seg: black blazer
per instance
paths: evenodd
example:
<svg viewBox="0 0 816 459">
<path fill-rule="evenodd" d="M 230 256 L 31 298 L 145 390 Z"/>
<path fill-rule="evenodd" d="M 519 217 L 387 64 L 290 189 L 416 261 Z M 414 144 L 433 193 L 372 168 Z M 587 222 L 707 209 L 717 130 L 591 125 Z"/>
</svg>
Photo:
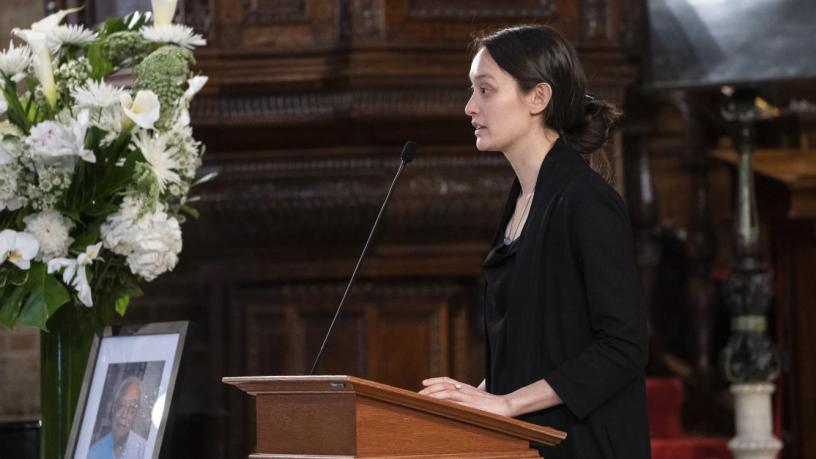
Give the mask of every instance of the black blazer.
<svg viewBox="0 0 816 459">
<path fill-rule="evenodd" d="M 565 403 L 556 407 L 524 415 L 520 419 L 566 431 L 568 436 L 559 446 L 540 449 L 546 459 L 571 458 L 648 459 L 650 448 L 644 372 L 648 354 L 648 337 L 645 308 L 634 258 L 633 238 L 625 205 L 618 194 L 564 140 L 559 139 L 545 157 L 540 170 L 530 211 L 513 264 L 504 323 L 496 355 L 486 355 L 486 389 L 493 394 L 505 394 L 544 378 Z M 494 244 L 498 243 L 512 214 L 520 189 L 517 179 L 512 186 Z"/>
</svg>

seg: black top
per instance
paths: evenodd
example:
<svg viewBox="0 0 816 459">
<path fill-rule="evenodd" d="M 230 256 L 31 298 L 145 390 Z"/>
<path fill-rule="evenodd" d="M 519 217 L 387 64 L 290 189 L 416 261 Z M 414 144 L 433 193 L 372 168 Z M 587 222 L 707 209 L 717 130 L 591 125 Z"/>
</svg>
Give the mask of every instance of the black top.
<svg viewBox="0 0 816 459">
<path fill-rule="evenodd" d="M 579 458 L 647 459 L 650 453 L 644 373 L 648 349 L 645 309 L 635 264 L 632 235 L 625 206 L 617 193 L 563 140 L 559 138 L 545 157 L 539 173 L 529 215 L 520 236 L 509 246 L 502 245 L 504 231 L 521 189 L 517 180 L 513 184 L 492 249 L 485 261 L 486 390 L 495 394 L 506 394 L 544 378 L 565 403 L 548 409 L 524 415 L 519 419 L 567 431 L 567 438 L 556 447 L 539 446 L 546 459 Z"/>
</svg>

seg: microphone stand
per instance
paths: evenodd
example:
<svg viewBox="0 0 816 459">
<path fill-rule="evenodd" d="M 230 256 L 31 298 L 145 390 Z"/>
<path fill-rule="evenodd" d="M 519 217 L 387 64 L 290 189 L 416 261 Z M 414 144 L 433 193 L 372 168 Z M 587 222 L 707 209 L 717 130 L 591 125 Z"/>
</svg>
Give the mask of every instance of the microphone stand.
<svg viewBox="0 0 816 459">
<path fill-rule="evenodd" d="M 405 145 L 402 152 L 400 165 L 396 174 L 389 188 L 386 196 L 380 209 L 354 269 L 333 318 L 309 373 L 309 375 L 313 375 L 321 359 L 328 341 L 353 283 L 366 255 L 374 235 L 394 188 L 404 169 L 406 164 L 412 161 L 416 150 L 416 143 L 408 141 Z"/>
</svg>

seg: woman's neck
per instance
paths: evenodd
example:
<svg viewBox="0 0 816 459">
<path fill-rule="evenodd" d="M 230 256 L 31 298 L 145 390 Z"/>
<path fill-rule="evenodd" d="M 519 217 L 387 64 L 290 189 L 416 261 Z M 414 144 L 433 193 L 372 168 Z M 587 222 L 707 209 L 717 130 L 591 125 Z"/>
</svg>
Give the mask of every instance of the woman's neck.
<svg viewBox="0 0 816 459">
<path fill-rule="evenodd" d="M 504 154 L 510 163 L 519 180 L 521 186 L 522 196 L 528 196 L 534 191 L 539 171 L 545 157 L 549 152 L 560 135 L 552 129 L 546 128 L 543 130 L 539 130 L 523 139 L 521 139 L 513 145 L 505 150 Z"/>
</svg>

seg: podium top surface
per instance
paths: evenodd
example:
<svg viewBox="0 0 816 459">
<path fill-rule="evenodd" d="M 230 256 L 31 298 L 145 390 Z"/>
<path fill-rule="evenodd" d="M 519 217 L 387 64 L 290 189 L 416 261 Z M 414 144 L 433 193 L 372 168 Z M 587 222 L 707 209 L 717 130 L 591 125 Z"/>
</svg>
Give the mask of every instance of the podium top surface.
<svg viewBox="0 0 816 459">
<path fill-rule="evenodd" d="M 225 377 L 221 380 L 226 384 L 232 385 L 253 396 L 273 394 L 329 394 L 348 393 L 411 409 L 481 427 L 492 431 L 549 445 L 554 445 L 566 438 L 566 433 L 558 430 L 479 410 L 448 401 L 440 400 L 411 391 L 364 379 L 345 375 L 320 375 L 316 376 L 259 376 Z"/>
</svg>

